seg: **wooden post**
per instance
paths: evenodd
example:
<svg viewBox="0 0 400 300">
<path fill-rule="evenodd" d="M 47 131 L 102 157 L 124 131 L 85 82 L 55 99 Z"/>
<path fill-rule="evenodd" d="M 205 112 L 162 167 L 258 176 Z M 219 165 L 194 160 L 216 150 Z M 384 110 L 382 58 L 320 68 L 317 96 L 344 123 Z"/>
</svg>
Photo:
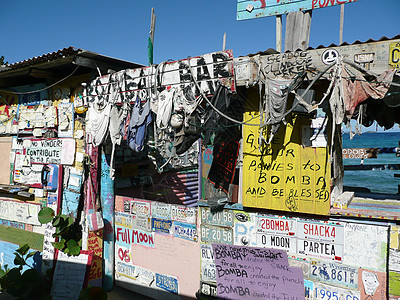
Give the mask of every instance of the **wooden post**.
<svg viewBox="0 0 400 300">
<path fill-rule="evenodd" d="M 223 44 L 222 51 L 225 51 L 226 49 L 226 33 L 225 31 L 223 38 Z"/>
<path fill-rule="evenodd" d="M 285 51 L 289 50 L 293 52 L 299 49 L 303 50 L 307 49 L 309 43 L 310 29 L 311 25 L 312 11 L 308 11 L 306 12 L 298 11 L 296 12 L 292 12 L 287 14 L 286 22 L 285 41 Z"/>
<path fill-rule="evenodd" d="M 277 15 L 276 18 L 276 48 L 277 52 L 281 53 L 282 51 L 282 15 Z"/>
<path fill-rule="evenodd" d="M 154 46 L 154 38 L 155 30 L 156 16 L 154 13 L 154 8 L 152 8 L 151 17 L 150 38 L 149 36 L 149 40 L 150 39 L 148 47 L 148 51 L 149 65 L 152 65 L 153 63 L 153 56 L 154 50 L 153 52 Z"/>
<path fill-rule="evenodd" d="M 154 8 L 152 8 L 151 17 L 151 23 L 150 36 L 152 44 L 154 45 L 154 35 L 155 31 L 156 15 L 154 13 Z"/>
<path fill-rule="evenodd" d="M 340 29 L 339 44 L 340 46 L 343 42 L 343 32 L 344 16 L 344 4 L 341 4 L 340 21 Z"/>
</svg>

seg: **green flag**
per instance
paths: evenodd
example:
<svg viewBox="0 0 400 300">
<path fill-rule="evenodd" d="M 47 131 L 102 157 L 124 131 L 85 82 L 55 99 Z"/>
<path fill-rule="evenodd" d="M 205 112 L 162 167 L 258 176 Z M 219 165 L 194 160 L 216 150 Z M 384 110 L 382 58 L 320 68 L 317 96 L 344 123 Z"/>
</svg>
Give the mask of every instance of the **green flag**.
<svg viewBox="0 0 400 300">
<path fill-rule="evenodd" d="M 152 65 L 153 63 L 153 46 L 150 36 L 148 39 L 148 57 L 149 65 Z"/>
</svg>

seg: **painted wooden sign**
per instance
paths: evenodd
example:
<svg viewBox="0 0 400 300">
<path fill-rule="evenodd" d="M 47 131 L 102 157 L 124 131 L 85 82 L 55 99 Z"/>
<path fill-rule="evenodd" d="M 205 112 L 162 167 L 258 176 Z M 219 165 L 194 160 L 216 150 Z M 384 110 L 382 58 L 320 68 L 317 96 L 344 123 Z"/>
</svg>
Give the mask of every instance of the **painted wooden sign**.
<svg viewBox="0 0 400 300">
<path fill-rule="evenodd" d="M 197 81 L 202 92 L 209 95 L 215 94 L 217 82 L 221 82 L 235 91 L 233 66 L 232 62 L 233 58 L 232 50 L 217 52 L 161 64 L 158 66 L 125 70 L 97 78 L 92 82 L 84 92 L 84 97 L 87 96 L 89 102 L 93 101 L 98 97 L 103 97 L 111 93 L 115 93 L 116 97 L 115 102 L 121 103 L 129 99 L 136 99 L 137 96 L 144 98 L 150 97 L 154 90 L 154 84 L 157 88 L 174 87 L 174 86 L 182 88 L 187 86 L 192 93 L 196 96 L 200 95 L 200 91 L 192 81 Z"/>
<path fill-rule="evenodd" d="M 394 42 L 390 44 L 390 49 L 389 47 L 390 52 L 389 57 L 389 64 L 391 68 L 400 68 L 400 42 Z"/>
<path fill-rule="evenodd" d="M 310 10 L 348 3 L 355 2 L 358 0 L 238 0 L 237 5 L 237 20 L 244 20 L 270 16 L 286 14 L 292 12 Z"/>
<path fill-rule="evenodd" d="M 281 128 L 268 145 L 263 145 L 260 150 L 258 141 L 260 132 L 257 126 L 243 125 L 243 199 L 243 206 L 297 212 L 325 214 L 329 214 L 330 204 L 330 171 L 329 154 L 327 148 L 321 148 L 303 147 L 301 142 L 300 129 L 304 120 L 300 118 L 293 120 L 293 123 L 288 123 L 285 128 Z M 244 114 L 244 121 L 258 125 L 259 119 L 256 112 Z M 268 140 L 268 136 L 263 137 Z"/>
<path fill-rule="evenodd" d="M 75 155 L 75 140 L 66 138 L 67 139 L 43 139 L 39 140 L 35 139 L 29 140 L 24 140 L 25 155 L 29 157 L 31 163 L 50 164 L 55 164 L 72 165 L 74 161 Z"/>
<path fill-rule="evenodd" d="M 388 63 L 391 68 L 399 68 L 400 62 L 400 39 L 394 39 L 383 41 L 339 46 L 333 47 L 283 53 L 268 55 L 257 55 L 240 60 L 236 59 L 235 70 L 237 75 L 240 71 L 241 77 L 236 76 L 235 79 L 238 86 L 244 86 L 247 84 L 251 85 L 255 82 L 259 73 L 257 66 L 261 64 L 261 68 L 267 77 L 284 76 L 295 77 L 300 73 L 307 70 L 323 70 L 327 67 L 326 63 L 333 60 L 337 57 L 340 56 L 356 64 L 359 64 L 374 73 L 380 74 L 388 70 Z M 311 79 L 316 76 L 319 72 L 314 74 L 308 73 Z M 325 80 L 330 73 L 327 72 L 323 77 Z M 373 62 L 370 61 L 373 55 Z M 333 59 L 328 59 L 328 57 L 333 57 Z M 368 57 L 364 56 L 367 52 Z"/>
</svg>

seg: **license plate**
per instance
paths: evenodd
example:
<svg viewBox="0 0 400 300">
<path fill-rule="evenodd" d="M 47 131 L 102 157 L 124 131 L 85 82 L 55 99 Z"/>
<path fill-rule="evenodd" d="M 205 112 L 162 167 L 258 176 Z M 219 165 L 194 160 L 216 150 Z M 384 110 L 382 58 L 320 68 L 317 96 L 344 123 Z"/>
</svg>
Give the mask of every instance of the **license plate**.
<svg viewBox="0 0 400 300">
<path fill-rule="evenodd" d="M 291 253 L 296 254 L 297 246 L 296 244 L 297 242 L 295 237 L 293 237 L 282 235 L 278 235 L 266 233 L 262 233 L 258 232 L 257 235 L 257 247 L 271 248 L 284 250 Z"/>
<path fill-rule="evenodd" d="M 201 240 L 202 242 L 211 243 L 217 243 L 228 244 L 232 245 L 233 243 L 233 229 L 224 227 L 209 225 L 203 225 L 202 223 L 201 228 Z"/>
<path fill-rule="evenodd" d="M 216 271 L 215 264 L 213 263 L 206 262 L 202 262 L 201 267 L 201 277 L 202 281 L 215 283 L 216 281 Z"/>
<path fill-rule="evenodd" d="M 311 261 L 311 266 L 310 279 L 319 281 L 334 285 L 336 285 L 358 289 L 358 268 L 356 267 L 324 261 L 317 261 L 313 260 L 315 261 Z"/>
<path fill-rule="evenodd" d="M 201 209 L 201 220 L 202 224 L 214 225 L 218 226 L 233 227 L 234 218 L 233 211 L 231 210 L 224 210 L 220 212 L 213 214 L 209 208 L 203 207 Z"/>
<path fill-rule="evenodd" d="M 176 237 L 185 239 L 193 241 L 197 241 L 198 239 L 197 229 L 195 224 L 191 224 L 179 222 L 174 221 L 173 226 L 173 230 L 175 238 Z"/>
</svg>

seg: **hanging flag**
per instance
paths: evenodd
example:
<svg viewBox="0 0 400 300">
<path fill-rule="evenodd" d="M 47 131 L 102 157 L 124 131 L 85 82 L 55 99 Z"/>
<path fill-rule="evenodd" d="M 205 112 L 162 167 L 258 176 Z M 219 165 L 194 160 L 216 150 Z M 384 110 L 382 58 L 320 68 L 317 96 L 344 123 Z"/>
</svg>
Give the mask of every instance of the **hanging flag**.
<svg viewBox="0 0 400 300">
<path fill-rule="evenodd" d="M 153 63 L 153 44 L 150 36 L 148 39 L 148 57 L 149 65 L 152 65 Z"/>
</svg>

